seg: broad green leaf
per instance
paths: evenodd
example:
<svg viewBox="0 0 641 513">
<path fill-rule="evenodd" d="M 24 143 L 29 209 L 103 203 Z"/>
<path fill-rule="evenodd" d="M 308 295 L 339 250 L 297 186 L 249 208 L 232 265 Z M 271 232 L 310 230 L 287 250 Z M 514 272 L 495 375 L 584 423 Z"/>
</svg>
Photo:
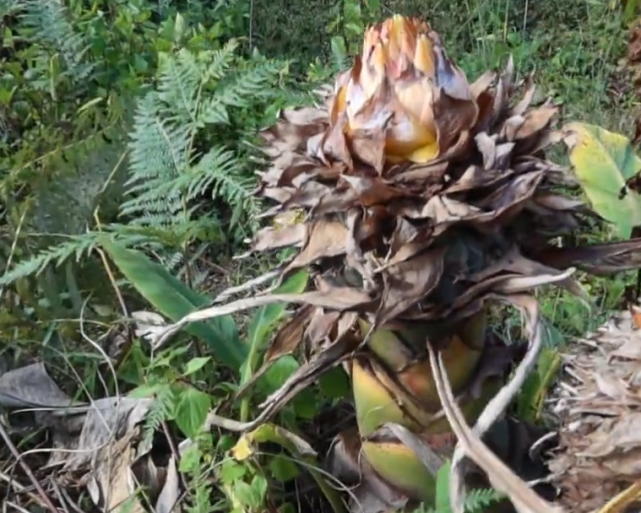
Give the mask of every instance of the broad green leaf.
<svg viewBox="0 0 641 513">
<path fill-rule="evenodd" d="M 269 462 L 268 466 L 274 478 L 282 483 L 296 478 L 300 473 L 298 466 L 293 462 L 291 458 L 288 458 L 282 455 L 277 455 Z"/>
<path fill-rule="evenodd" d="M 241 385 L 246 384 L 252 377 L 258 365 L 261 352 L 265 347 L 274 328 L 285 312 L 285 305 L 274 303 L 260 307 L 250 322 L 248 333 L 248 342 L 249 349 L 247 358 L 242 367 L 241 374 Z M 305 289 L 308 279 L 308 272 L 300 271 L 292 276 L 276 289 L 275 293 L 299 293 Z M 260 386 L 267 386 L 271 392 L 279 388 L 282 382 L 270 378 L 269 374 L 259 381 Z M 249 416 L 250 396 L 246 395 L 241 402 L 241 421 L 247 421 Z M 273 366 L 282 365 L 279 359 Z"/>
<path fill-rule="evenodd" d="M 163 266 L 150 260 L 142 253 L 112 242 L 103 241 L 103 246 L 121 272 L 146 300 L 175 323 L 188 314 L 210 305 L 210 299 L 194 291 L 168 272 Z M 207 321 L 191 323 L 184 329 L 190 334 L 203 340 L 208 344 L 216 359 L 235 370 L 240 368 L 247 355 L 247 346 L 240 342 L 236 324 L 231 316 L 221 316 Z"/>
<path fill-rule="evenodd" d="M 572 123 L 566 126 L 567 133 L 566 142 L 570 150 L 570 160 L 583 189 L 594 209 L 605 219 L 614 224 L 621 237 L 630 238 L 633 227 L 641 225 L 641 196 L 630 190 L 620 199 L 620 192 L 628 179 L 633 177 L 641 168 L 641 159 L 636 156 L 628 139 L 621 135 L 606 130 L 598 126 L 581 123 Z"/>
<path fill-rule="evenodd" d="M 235 499 L 240 502 L 243 506 L 247 506 L 249 510 L 254 511 L 262 510 L 264 505 L 263 502 L 264 502 L 267 485 L 264 477 L 257 474 L 253 477 L 251 484 L 243 481 L 236 481 L 233 486 L 233 491 Z"/>
<path fill-rule="evenodd" d="M 333 400 L 345 398 L 349 396 L 351 389 L 349 377 L 343 369 L 343 368 L 337 366 L 327 371 L 320 376 L 319 377 L 319 385 L 321 393 L 327 398 Z"/>
<path fill-rule="evenodd" d="M 175 410 L 176 424 L 186 437 L 195 438 L 198 434 L 212 406 L 212 397 L 208 394 L 198 390 L 190 386 L 185 386 L 177 395 L 178 399 Z"/>
<path fill-rule="evenodd" d="M 449 495 L 449 479 L 451 466 L 451 462 L 448 460 L 443 463 L 437 474 L 436 485 L 436 510 L 440 513 L 451 513 Z"/>
<path fill-rule="evenodd" d="M 270 394 L 279 389 L 286 380 L 299 369 L 300 365 L 296 359 L 291 355 L 286 355 L 277 360 L 268 368 L 263 377 L 259 382 L 260 383 L 264 382 L 263 388 L 260 391 Z"/>
<path fill-rule="evenodd" d="M 302 390 L 292 399 L 291 404 L 297 418 L 308 420 L 312 420 L 318 414 L 319 406 L 319 399 L 314 392 L 314 389 L 308 387 Z"/>
<path fill-rule="evenodd" d="M 222 462 L 217 473 L 217 477 L 225 484 L 232 484 L 242 479 L 247 474 L 247 468 L 245 465 L 241 464 L 230 458 L 225 458 Z"/>
<path fill-rule="evenodd" d="M 211 359 L 211 357 L 196 357 L 187 362 L 183 376 L 187 376 L 192 374 L 198 371 L 208 363 Z"/>
<path fill-rule="evenodd" d="M 285 305 L 276 303 L 260 307 L 253 317 L 249 325 L 247 343 L 249 346 L 249 355 L 243 368 L 243 375 L 241 378 L 241 384 L 246 383 L 254 372 L 258 362 L 259 352 L 264 349 L 274 328 L 285 312 Z M 274 291 L 276 293 L 299 293 L 305 290 L 308 279 L 308 273 L 304 271 L 300 271 L 293 275 Z"/>
</svg>

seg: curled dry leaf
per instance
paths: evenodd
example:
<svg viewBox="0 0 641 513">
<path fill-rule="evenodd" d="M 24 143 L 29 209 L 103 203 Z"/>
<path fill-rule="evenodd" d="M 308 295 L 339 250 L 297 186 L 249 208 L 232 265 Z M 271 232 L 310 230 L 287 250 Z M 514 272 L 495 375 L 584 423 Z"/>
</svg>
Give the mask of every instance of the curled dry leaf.
<svg viewBox="0 0 641 513">
<path fill-rule="evenodd" d="M 6 408 L 42 408 L 51 410 L 68 408 L 77 404 L 62 391 L 49 375 L 43 363 L 36 363 L 6 372 L 0 376 L 0 405 Z"/>
<path fill-rule="evenodd" d="M 131 313 L 132 318 L 135 320 L 135 328 L 134 332 L 135 336 L 151 342 L 161 333 L 167 324 L 166 320 L 160 315 L 158 313 L 146 311 L 136 311 Z"/>
<path fill-rule="evenodd" d="M 116 511 L 127 506 L 134 513 L 146 511 L 137 493 L 139 486 L 145 486 L 152 501 L 160 508 L 169 511 L 173 508 L 178 497 L 179 486 L 174 461 L 169 462 L 167 468 L 160 472 L 153 461 L 150 452 L 153 447 L 141 445 L 141 425 L 152 403 L 152 399 L 136 399 L 124 397 L 112 397 L 95 401 L 84 415 L 63 416 L 53 433 L 55 447 L 48 465 L 53 468 L 60 466 L 60 479 L 70 483 L 74 481 L 87 487 L 95 504 L 110 511 Z"/>
</svg>

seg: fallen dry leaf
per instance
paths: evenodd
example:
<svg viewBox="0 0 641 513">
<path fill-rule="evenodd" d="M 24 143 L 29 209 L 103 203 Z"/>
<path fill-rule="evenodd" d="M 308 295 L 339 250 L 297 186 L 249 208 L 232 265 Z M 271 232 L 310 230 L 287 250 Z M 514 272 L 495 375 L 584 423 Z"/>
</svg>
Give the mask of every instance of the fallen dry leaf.
<svg viewBox="0 0 641 513">
<path fill-rule="evenodd" d="M 560 445 L 548 464 L 556 476 L 555 482 L 562 492 L 561 501 L 574 513 L 592 513 L 602 507 L 614 496 L 641 479 L 641 401 L 641 332 L 637 327 L 631 312 L 627 310 L 615 314 L 595 332 L 571 345 L 569 354 L 564 356 L 565 372 L 562 383 L 555 391 L 554 411 L 561 419 Z"/>
<path fill-rule="evenodd" d="M 0 404 L 10 412 L 14 409 L 25 411 L 34 410 L 37 427 L 47 429 L 53 442 L 48 464 L 40 470 L 51 472 L 53 477 L 61 486 L 86 487 L 94 503 L 108 511 L 142 513 L 147 512 L 137 494 L 142 485 L 157 506 L 156 511 L 170 512 L 178 499 L 179 488 L 175 463 L 170 461 L 162 472 L 155 466 L 150 453 L 152 447 L 141 445 L 141 425 L 152 403 L 152 399 L 137 399 L 126 397 L 109 397 L 86 403 L 73 402 L 50 377 L 41 362 L 6 372 L 0 378 Z M 149 314 L 137 317 L 149 319 Z"/>
</svg>

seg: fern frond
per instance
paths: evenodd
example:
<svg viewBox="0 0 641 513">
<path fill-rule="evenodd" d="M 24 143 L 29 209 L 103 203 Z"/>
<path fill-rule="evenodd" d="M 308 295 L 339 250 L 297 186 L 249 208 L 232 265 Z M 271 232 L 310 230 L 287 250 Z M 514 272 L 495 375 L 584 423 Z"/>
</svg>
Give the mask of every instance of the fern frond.
<svg viewBox="0 0 641 513">
<path fill-rule="evenodd" d="M 234 53 L 238 43 L 231 41 L 219 50 L 194 54 L 184 49 L 175 54 L 163 54 L 157 89 L 149 93 L 140 101 L 136 111 L 134 129 L 131 135 L 127 200 L 121 205 L 120 214 L 132 218 L 132 223 L 151 226 L 172 225 L 189 222 L 194 211 L 193 204 L 207 192 L 233 206 L 242 205 L 250 214 L 258 210 L 251 193 L 254 178 L 246 172 L 246 163 L 240 159 L 240 154 L 222 145 L 216 145 L 203 154 L 193 149 L 195 139 L 206 125 L 229 123 L 229 109 L 248 107 L 258 98 L 267 97 L 265 83 L 273 82 L 280 70 L 276 64 L 268 61 L 255 64 L 234 66 L 233 72 L 228 71 L 236 61 Z"/>
<path fill-rule="evenodd" d="M 88 232 L 88 233 L 76 236 L 72 236 L 64 242 L 56 246 L 47 249 L 26 260 L 20 262 L 0 277 L 0 286 L 8 284 L 25 277 L 40 273 L 49 265 L 59 266 L 69 259 L 73 257 L 78 261 L 95 247 L 99 240 L 101 234 L 97 232 Z"/>
<path fill-rule="evenodd" d="M 212 80 L 218 80 L 222 79 L 234 60 L 239 43 L 236 39 L 230 39 L 221 49 L 215 50 L 207 54 L 203 54 L 203 60 L 207 61 L 207 65 L 203 68 L 202 75 L 202 80 L 204 84 Z"/>
<path fill-rule="evenodd" d="M 52 0 L 45 2 L 37 0 L 19 0 L 15 3 L 20 14 L 19 18 L 22 25 L 30 34 L 30 41 L 42 44 L 54 54 L 59 54 L 62 58 L 67 73 L 78 81 L 86 79 L 94 69 L 93 64 L 84 61 L 84 55 L 88 47 L 84 34 L 77 32 L 68 17 L 67 8 L 58 0 Z"/>
<path fill-rule="evenodd" d="M 169 419 L 174 403 L 174 395 L 170 385 L 161 385 L 156 388 L 155 400 L 151 404 L 144 421 L 143 427 L 142 440 L 141 442 L 144 447 L 150 447 L 154 436 L 162 427 L 162 423 Z"/>
</svg>

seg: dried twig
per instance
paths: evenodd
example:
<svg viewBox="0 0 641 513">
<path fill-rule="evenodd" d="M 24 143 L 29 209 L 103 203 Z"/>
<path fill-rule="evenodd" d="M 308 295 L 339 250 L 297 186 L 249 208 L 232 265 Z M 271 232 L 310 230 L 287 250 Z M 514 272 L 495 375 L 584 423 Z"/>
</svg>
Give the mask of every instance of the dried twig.
<svg viewBox="0 0 641 513">
<path fill-rule="evenodd" d="M 437 356 L 432 348 L 428 344 L 428 349 L 433 376 L 442 406 L 459 443 L 467 455 L 481 468 L 486 472 L 492 486 L 499 491 L 505 493 L 512 502 L 519 513 L 566 513 L 563 509 L 545 501 L 529 488 L 526 483 L 513 473 L 481 440 L 467 425 L 454 397 L 444 366 L 441 355 Z M 452 509 L 456 513 L 463 513 L 464 497 L 460 496 L 451 496 Z"/>
<path fill-rule="evenodd" d="M 51 513 L 58 513 L 58 511 L 49 498 L 39 482 L 36 478 L 31 470 L 24 460 L 21 458 L 20 454 L 5 430 L 1 422 L 0 425 L 0 435 L 8 448 L 33 485 L 45 506 Z"/>
</svg>

